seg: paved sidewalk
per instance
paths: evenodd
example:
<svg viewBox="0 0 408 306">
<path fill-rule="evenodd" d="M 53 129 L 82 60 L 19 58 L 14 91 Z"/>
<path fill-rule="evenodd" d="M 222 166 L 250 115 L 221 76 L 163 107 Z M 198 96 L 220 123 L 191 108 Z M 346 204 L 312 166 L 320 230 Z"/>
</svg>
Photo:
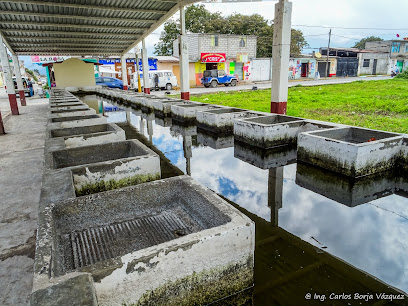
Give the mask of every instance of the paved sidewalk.
<svg viewBox="0 0 408 306">
<path fill-rule="evenodd" d="M 27 98 L 27 106 L 19 107 L 20 115 L 16 116 L 11 116 L 5 124 L 6 135 L 0 135 L 0 305 L 27 305 L 32 288 L 33 270 L 38 209 L 43 169 L 45 132 L 48 113 L 47 107 L 48 99 L 35 99 Z M 0 98 L 0 107 L 6 108 L 9 100 Z"/>
</svg>

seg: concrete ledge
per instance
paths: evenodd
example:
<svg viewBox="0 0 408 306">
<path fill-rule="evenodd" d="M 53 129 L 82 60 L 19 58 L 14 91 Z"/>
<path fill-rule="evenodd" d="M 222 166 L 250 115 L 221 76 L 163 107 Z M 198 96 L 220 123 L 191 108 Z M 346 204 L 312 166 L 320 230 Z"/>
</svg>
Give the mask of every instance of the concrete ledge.
<svg viewBox="0 0 408 306">
<path fill-rule="evenodd" d="M 197 142 L 199 143 L 217 150 L 234 146 L 234 139 L 233 135 L 228 135 L 215 133 L 205 130 L 198 128 L 197 131 Z"/>
<path fill-rule="evenodd" d="M 78 298 L 75 289 L 66 285 L 69 279 L 76 277 L 81 273 L 89 273 L 92 277 L 99 305 L 126 304 L 176 305 L 207 304 L 253 286 L 253 276 L 255 229 L 252 221 L 208 189 L 194 181 L 191 177 L 181 176 L 74 199 L 51 204 L 46 208 L 48 219 L 40 223 L 41 232 L 47 232 L 50 236 L 41 236 L 36 245 L 41 247 L 39 256 L 49 262 L 51 267 L 50 274 L 46 273 L 47 269 L 36 269 L 32 301 L 46 290 L 52 291 L 59 282 L 65 290 L 71 291 L 71 304 L 75 304 Z M 93 232 L 96 241 L 88 240 L 89 247 L 97 253 L 78 253 L 83 246 L 79 240 L 77 245 L 75 235 L 89 235 L 90 240 Z M 114 243 L 106 241 L 111 235 L 115 236 Z M 168 219 L 167 223 L 161 222 L 161 218 Z M 159 197 L 157 190 L 162 191 Z M 112 233 L 107 235 L 108 228 Z"/>
<path fill-rule="evenodd" d="M 89 110 L 89 107 L 87 105 L 83 104 L 79 106 L 71 106 L 59 107 L 61 106 L 56 107 L 52 107 L 50 110 L 51 114 L 63 113 L 70 112 L 84 111 Z"/>
<path fill-rule="evenodd" d="M 333 172 L 301 162 L 297 162 L 296 183 L 302 187 L 324 196 L 337 202 L 350 207 L 354 207 L 384 197 L 394 194 L 396 190 L 396 178 L 395 173 L 389 171 L 359 178 L 352 178 L 337 174 Z"/>
<path fill-rule="evenodd" d="M 53 142 L 54 138 L 64 138 L 64 148 L 72 148 L 93 145 L 111 142 L 123 141 L 126 140 L 125 132 L 115 124 L 109 123 L 111 124 L 106 124 L 83 126 L 77 126 L 69 128 L 49 129 L 48 133 L 49 137 L 49 142 Z"/>
<path fill-rule="evenodd" d="M 185 100 L 177 99 L 162 99 L 164 100 L 157 101 L 153 101 L 152 104 L 154 110 L 157 115 L 162 116 L 164 115 L 165 116 L 170 114 L 171 112 L 171 106 L 183 103 L 190 103 Z"/>
<path fill-rule="evenodd" d="M 281 115 L 275 115 L 271 114 L 260 117 L 245 119 L 234 119 L 234 135 L 237 140 L 262 148 L 269 148 L 282 145 L 291 145 L 296 144 L 299 133 L 307 131 L 323 129 L 333 128 L 333 125 L 310 122 L 304 119 L 300 118 Z"/>
<path fill-rule="evenodd" d="M 196 113 L 199 111 L 211 110 L 215 109 L 226 108 L 226 107 L 207 104 L 201 103 L 189 103 L 185 102 L 187 103 L 183 103 L 175 104 L 171 105 L 171 114 L 173 119 L 181 121 L 191 121 L 195 122 L 196 120 Z"/>
<path fill-rule="evenodd" d="M 146 109 L 153 110 L 153 102 L 156 101 L 164 100 L 164 98 L 155 96 L 153 95 L 145 95 L 139 100 L 141 100 L 140 104 L 142 109 Z"/>
<path fill-rule="evenodd" d="M 280 167 L 295 163 L 296 161 L 297 153 L 296 146 L 281 146 L 268 149 L 263 149 L 246 144 L 239 141 L 234 141 L 234 157 L 261 169 L 268 169 Z"/>
<path fill-rule="evenodd" d="M 401 169 L 405 170 L 403 171 L 408 171 L 408 137 L 404 137 L 401 148 L 401 157 L 399 165 Z"/>
<path fill-rule="evenodd" d="M 96 111 L 93 109 L 89 109 L 89 108 L 86 110 L 82 110 L 68 111 L 53 113 L 52 111 L 51 114 L 50 118 L 67 117 L 74 117 L 83 116 L 96 115 Z"/>
<path fill-rule="evenodd" d="M 232 108 L 226 108 L 224 109 L 207 110 L 201 111 L 197 111 L 196 117 L 197 119 L 197 125 L 201 128 L 208 130 L 215 133 L 229 133 L 233 132 L 234 124 L 234 119 L 250 118 L 264 116 L 269 115 L 263 112 L 249 111 L 244 109 Z"/>
<path fill-rule="evenodd" d="M 321 131 L 303 133 L 299 134 L 298 145 L 298 160 L 299 160 L 352 177 L 357 177 L 371 174 L 383 171 L 394 167 L 400 158 L 403 139 L 402 134 L 391 133 L 373 130 L 354 127 L 338 128 Z"/>
<path fill-rule="evenodd" d="M 47 126 L 47 129 L 51 129 L 70 128 L 95 125 L 107 124 L 107 118 L 99 115 L 89 115 L 89 116 L 67 117 L 60 118 L 60 117 L 50 119 L 50 121 Z"/>
</svg>

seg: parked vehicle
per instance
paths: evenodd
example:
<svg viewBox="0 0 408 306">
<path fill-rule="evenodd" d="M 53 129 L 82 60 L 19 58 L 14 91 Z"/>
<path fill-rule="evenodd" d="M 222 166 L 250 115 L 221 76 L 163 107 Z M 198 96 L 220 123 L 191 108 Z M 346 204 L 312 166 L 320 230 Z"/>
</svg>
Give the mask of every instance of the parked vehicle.
<svg viewBox="0 0 408 306">
<path fill-rule="evenodd" d="M 95 77 L 96 85 L 99 85 L 106 86 L 110 88 L 118 88 L 123 89 L 123 84 L 122 80 L 116 78 L 108 77 Z"/>
<path fill-rule="evenodd" d="M 174 87 L 178 87 L 177 78 L 171 70 L 157 70 L 155 71 L 149 71 L 149 85 L 151 90 L 153 90 L 157 88 L 160 89 L 170 90 Z M 133 74 L 133 80 L 134 88 L 138 88 L 137 72 Z M 144 87 L 143 78 L 143 74 L 140 74 L 141 84 L 142 87 Z M 155 84 L 155 79 L 157 82 L 157 84 Z"/>
<path fill-rule="evenodd" d="M 205 70 L 201 79 L 201 83 L 206 87 L 216 87 L 220 84 L 224 84 L 226 86 L 236 86 L 238 81 L 238 79 L 234 76 L 226 74 L 224 70 L 219 70 L 213 69 L 215 70 Z"/>
<path fill-rule="evenodd" d="M 32 82 L 27 79 L 24 77 L 22 77 L 22 79 L 25 95 L 26 96 L 30 97 L 34 95 L 34 91 Z M 16 79 L 16 77 L 12 77 L 13 81 L 16 92 L 17 96 L 18 94 L 18 87 Z"/>
</svg>

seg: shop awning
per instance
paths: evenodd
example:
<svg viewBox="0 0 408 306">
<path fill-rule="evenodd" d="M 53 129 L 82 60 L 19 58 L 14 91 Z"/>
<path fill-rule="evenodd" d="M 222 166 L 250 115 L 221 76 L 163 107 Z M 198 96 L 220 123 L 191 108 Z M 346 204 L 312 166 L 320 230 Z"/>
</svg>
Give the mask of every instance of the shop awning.
<svg viewBox="0 0 408 306">
<path fill-rule="evenodd" d="M 112 55 L 119 56 L 125 54 L 161 25 L 177 11 L 181 5 L 186 5 L 199 1 L 193 0 L 178 1 L 174 0 L 106 0 L 102 1 L 88 0 L 49 0 L 45 1 L 29 0 L 1 0 L 0 5 L 0 31 L 10 51 L 18 55 L 100 55 L 107 56 Z"/>
</svg>

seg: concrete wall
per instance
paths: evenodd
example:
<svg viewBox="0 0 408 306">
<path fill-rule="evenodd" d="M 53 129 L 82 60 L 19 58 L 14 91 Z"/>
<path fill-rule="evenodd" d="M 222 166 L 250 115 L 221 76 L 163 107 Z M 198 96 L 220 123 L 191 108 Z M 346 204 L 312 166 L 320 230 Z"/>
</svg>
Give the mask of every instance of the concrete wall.
<svg viewBox="0 0 408 306">
<path fill-rule="evenodd" d="M 96 85 L 95 81 L 94 66 L 92 63 L 86 63 L 80 59 L 74 58 L 70 58 L 61 63 L 54 64 L 54 72 L 56 80 L 56 86 L 61 88 L 66 87 L 75 87 L 94 86 Z"/>
<path fill-rule="evenodd" d="M 375 59 L 377 59 L 377 63 L 376 74 L 389 74 L 390 65 L 389 54 L 383 53 L 360 53 L 358 54 L 359 66 L 358 71 L 358 75 L 369 75 L 373 74 L 374 62 Z M 370 60 L 369 66 L 368 67 L 364 67 L 364 61 L 365 59 Z"/>
<path fill-rule="evenodd" d="M 213 34 L 188 34 L 189 60 L 195 62 L 200 60 L 201 53 L 210 53 L 215 52 L 226 53 L 226 58 L 236 58 L 240 55 L 245 58 L 241 62 L 246 62 L 253 58 L 256 58 L 257 41 L 257 37 L 252 35 L 239 35 L 217 34 L 219 38 L 218 42 L 219 42 L 218 46 L 211 46 L 211 42 Z M 173 56 L 179 56 L 179 52 L 178 39 L 173 42 Z M 239 43 L 242 38 L 246 39 L 246 47 L 240 47 Z"/>
<path fill-rule="evenodd" d="M 302 68 L 302 64 L 308 64 L 308 72 L 306 76 L 306 78 L 314 78 L 316 74 L 317 70 L 317 63 L 316 59 L 310 58 L 291 58 L 289 64 L 289 73 L 288 78 L 291 79 L 299 79 L 303 76 L 301 76 Z"/>
<path fill-rule="evenodd" d="M 366 42 L 365 47 L 365 49 L 369 50 L 385 52 L 389 52 L 391 51 L 391 47 L 392 41 L 379 41 L 375 42 Z"/>
</svg>

